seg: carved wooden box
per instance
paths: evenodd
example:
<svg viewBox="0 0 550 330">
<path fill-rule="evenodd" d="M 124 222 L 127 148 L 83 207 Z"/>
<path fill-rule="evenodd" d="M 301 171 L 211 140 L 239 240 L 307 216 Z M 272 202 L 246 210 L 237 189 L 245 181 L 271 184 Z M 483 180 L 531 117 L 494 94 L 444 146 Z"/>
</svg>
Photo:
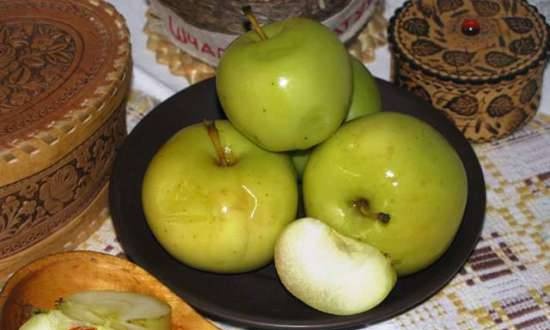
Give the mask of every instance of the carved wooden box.
<svg viewBox="0 0 550 330">
<path fill-rule="evenodd" d="M 523 125 L 535 115 L 539 105 L 543 74 L 548 57 L 549 47 L 549 28 L 544 19 L 535 8 L 523 0 L 422 0 L 406 2 L 390 20 L 389 38 L 393 53 L 393 76 L 397 84 L 406 88 L 431 103 L 449 117 L 470 141 L 483 142 L 504 137 Z"/>
<path fill-rule="evenodd" d="M 128 91 L 131 68 L 129 37 L 125 22 L 112 6 L 98 0 L 0 0 L 0 280 L 19 267 L 47 253 L 72 248 L 97 228 L 108 215 L 106 188 L 115 150 L 126 135 L 125 112 L 125 98 Z"/>
</svg>

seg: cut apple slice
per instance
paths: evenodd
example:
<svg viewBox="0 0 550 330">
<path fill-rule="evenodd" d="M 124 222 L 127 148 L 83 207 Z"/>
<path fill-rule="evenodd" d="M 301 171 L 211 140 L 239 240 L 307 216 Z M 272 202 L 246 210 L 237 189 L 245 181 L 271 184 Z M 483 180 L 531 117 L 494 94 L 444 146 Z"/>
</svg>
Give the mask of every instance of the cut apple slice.
<svg viewBox="0 0 550 330">
<path fill-rule="evenodd" d="M 72 318 L 81 321 L 98 325 L 111 327 L 116 330 L 170 330 L 171 312 L 169 305 L 155 298 L 142 294 L 126 292 L 106 291 L 86 291 L 74 294 L 62 300 L 58 307 L 63 313 Z"/>
<path fill-rule="evenodd" d="M 113 330 L 112 328 L 100 326 L 92 326 L 84 322 L 74 320 L 58 310 L 51 310 L 51 311 L 40 313 L 33 316 L 20 327 L 19 330 L 76 330 L 74 329 L 83 330 Z"/>
<path fill-rule="evenodd" d="M 316 219 L 310 218 L 303 218 L 295 221 L 285 228 L 278 240 L 275 249 L 275 267 L 281 281 L 290 293 L 309 306 L 324 312 L 337 315 L 350 315 L 366 311 L 374 307 L 383 301 L 395 285 L 397 276 L 388 258 L 377 249 L 365 243 L 340 234 L 324 223 Z"/>
</svg>

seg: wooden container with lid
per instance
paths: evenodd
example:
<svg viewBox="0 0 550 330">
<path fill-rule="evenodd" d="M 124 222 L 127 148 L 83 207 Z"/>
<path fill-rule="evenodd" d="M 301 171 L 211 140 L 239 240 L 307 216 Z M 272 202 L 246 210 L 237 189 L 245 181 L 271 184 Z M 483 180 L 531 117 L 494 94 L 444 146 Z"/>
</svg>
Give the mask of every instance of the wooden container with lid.
<svg viewBox="0 0 550 330">
<path fill-rule="evenodd" d="M 125 100 L 129 86 L 131 67 L 129 36 L 124 20 L 111 5 L 99 0 L 0 0 L 0 280 L 22 265 L 48 253 L 73 248 L 95 230 L 108 215 L 107 208 L 106 186 L 115 151 L 126 135 L 125 112 Z"/>
<path fill-rule="evenodd" d="M 208 65 L 216 67 L 224 51 L 233 40 L 245 32 L 246 19 L 242 12 L 243 5 L 250 5 L 259 22 L 263 24 L 299 16 L 319 21 L 337 33 L 343 42 L 349 41 L 360 32 L 371 17 L 380 0 L 300 0 L 296 1 L 278 0 L 252 0 L 244 2 L 240 1 L 212 0 L 151 0 L 151 10 L 162 21 L 164 34 L 180 49 Z"/>
<path fill-rule="evenodd" d="M 486 142 L 506 136 L 524 124 L 535 115 L 539 105 L 543 74 L 548 58 L 550 44 L 549 27 L 535 7 L 522 0 L 429 0 L 413 1 L 409 0 L 397 11 L 390 21 L 389 38 L 393 53 L 393 73 L 396 83 L 423 98 L 445 113 L 472 142 Z"/>
</svg>

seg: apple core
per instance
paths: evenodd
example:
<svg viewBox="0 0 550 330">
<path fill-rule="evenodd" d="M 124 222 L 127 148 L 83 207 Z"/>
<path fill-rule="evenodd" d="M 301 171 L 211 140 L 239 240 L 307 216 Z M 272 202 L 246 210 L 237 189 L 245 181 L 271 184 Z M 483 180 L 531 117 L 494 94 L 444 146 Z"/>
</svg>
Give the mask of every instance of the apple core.
<svg viewBox="0 0 550 330">
<path fill-rule="evenodd" d="M 374 219 L 379 221 L 383 223 L 388 223 L 391 218 L 390 214 L 382 212 L 377 212 L 372 210 L 369 203 L 368 199 L 363 198 L 359 198 L 352 202 L 353 207 L 356 208 L 360 215 L 366 218 Z"/>
</svg>

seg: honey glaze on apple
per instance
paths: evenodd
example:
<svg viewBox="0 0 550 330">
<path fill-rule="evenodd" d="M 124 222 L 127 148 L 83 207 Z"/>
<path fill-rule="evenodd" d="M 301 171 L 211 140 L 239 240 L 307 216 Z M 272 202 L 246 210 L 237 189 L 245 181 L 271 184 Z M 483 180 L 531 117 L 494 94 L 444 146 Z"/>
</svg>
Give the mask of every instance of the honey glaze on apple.
<svg viewBox="0 0 550 330">
<path fill-rule="evenodd" d="M 144 178 L 142 193 L 143 209 L 150 228 L 161 245 L 178 260 L 189 266 L 206 271 L 222 273 L 236 273 L 254 270 L 272 261 L 275 240 L 286 225 L 296 218 L 298 191 L 295 171 L 288 155 L 263 150 L 244 137 L 226 119 L 213 122 L 200 123 L 183 128 L 160 148 L 149 165 Z"/>
<path fill-rule="evenodd" d="M 381 112 L 362 117 L 344 124 L 335 134 L 312 152 L 305 169 L 303 180 L 304 200 L 306 215 L 324 221 L 340 233 L 372 245 L 390 257 L 399 275 L 410 274 L 426 267 L 436 260 L 445 252 L 455 235 L 465 210 L 467 193 L 467 179 L 463 164 L 454 149 L 437 131 L 427 124 L 411 116 L 392 112 Z"/>
<path fill-rule="evenodd" d="M 316 21 L 296 17 L 268 24 L 260 27 L 254 17 L 248 12 L 248 16 L 254 29 L 240 36 L 231 43 L 224 53 L 216 70 L 216 90 L 223 110 L 229 120 L 240 132 L 254 143 L 267 150 L 277 152 L 296 150 L 305 150 L 318 144 L 336 131 L 347 115 L 352 89 L 352 69 L 347 51 L 334 32 Z"/>
</svg>

